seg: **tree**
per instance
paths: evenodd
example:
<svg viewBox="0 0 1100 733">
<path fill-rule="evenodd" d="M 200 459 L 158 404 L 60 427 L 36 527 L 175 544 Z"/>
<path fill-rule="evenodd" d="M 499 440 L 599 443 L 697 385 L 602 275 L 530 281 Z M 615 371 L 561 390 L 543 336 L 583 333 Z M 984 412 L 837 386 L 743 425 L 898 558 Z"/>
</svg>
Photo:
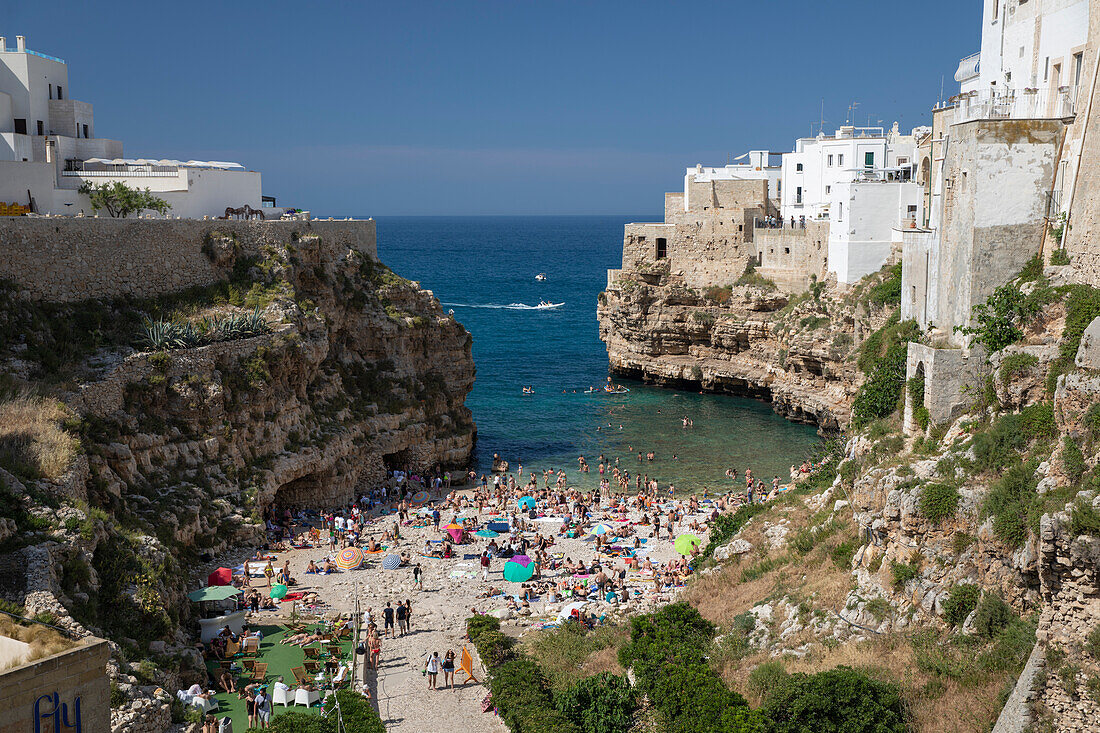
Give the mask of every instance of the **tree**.
<svg viewBox="0 0 1100 733">
<path fill-rule="evenodd" d="M 88 196 L 94 212 L 105 209 L 111 217 L 125 218 L 132 213 L 139 213 L 145 210 L 152 210 L 164 215 L 171 207 L 165 200 L 151 194 L 149 189 L 134 189 L 119 181 L 97 184 L 85 181 L 78 192 Z"/>
<path fill-rule="evenodd" d="M 972 314 L 976 326 L 956 326 L 954 331 L 973 336 L 975 341 L 984 345 L 991 354 L 1021 339 L 1024 335 L 1022 328 L 1041 311 L 1041 303 L 1035 298 L 1031 298 L 1023 294 L 1018 287 L 1010 283 L 997 288 L 985 303 L 974 306 Z"/>
<path fill-rule="evenodd" d="M 827 731 L 839 733 L 906 733 L 908 715 L 897 684 L 877 681 L 847 667 L 837 668 L 810 676 L 800 673 L 791 675 L 787 684 L 783 685 L 765 701 L 763 711 L 768 718 L 768 729 L 777 733 L 801 733 L 805 731 Z"/>
</svg>

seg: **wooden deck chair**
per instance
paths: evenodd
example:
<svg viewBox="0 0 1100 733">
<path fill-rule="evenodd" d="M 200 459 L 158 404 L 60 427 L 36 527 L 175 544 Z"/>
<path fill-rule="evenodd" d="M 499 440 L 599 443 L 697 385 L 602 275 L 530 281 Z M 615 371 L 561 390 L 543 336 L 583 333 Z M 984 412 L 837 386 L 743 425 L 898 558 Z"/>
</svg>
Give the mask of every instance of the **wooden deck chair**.
<svg viewBox="0 0 1100 733">
<path fill-rule="evenodd" d="M 470 681 L 478 682 L 473 673 L 473 662 L 472 657 L 464 645 L 463 645 L 460 661 L 460 668 L 466 676 L 466 678 L 463 682 L 463 684 Z"/>
<path fill-rule="evenodd" d="M 315 647 L 303 647 L 304 654 L 306 659 L 312 660 L 316 660 L 320 658 L 320 649 Z"/>
<path fill-rule="evenodd" d="M 291 672 L 295 679 L 296 683 L 300 686 L 310 682 L 310 677 L 306 672 L 304 667 L 301 666 L 297 667 L 291 668 Z"/>
<path fill-rule="evenodd" d="M 249 636 L 244 639 L 242 651 L 246 654 L 255 655 L 259 653 L 260 639 L 254 636 Z"/>
<path fill-rule="evenodd" d="M 303 664 L 303 666 L 307 672 L 314 675 L 320 671 L 320 661 L 306 660 Z"/>
<path fill-rule="evenodd" d="M 246 659 L 241 661 L 241 664 L 246 671 L 251 675 L 256 664 L 256 660 Z"/>
<path fill-rule="evenodd" d="M 229 639 L 226 644 L 225 656 L 229 657 L 233 657 L 237 655 L 240 651 L 240 644 L 232 639 Z"/>
<path fill-rule="evenodd" d="M 256 662 L 252 671 L 252 679 L 262 683 L 266 678 L 266 674 L 268 666 L 268 663 L 260 662 Z"/>
</svg>

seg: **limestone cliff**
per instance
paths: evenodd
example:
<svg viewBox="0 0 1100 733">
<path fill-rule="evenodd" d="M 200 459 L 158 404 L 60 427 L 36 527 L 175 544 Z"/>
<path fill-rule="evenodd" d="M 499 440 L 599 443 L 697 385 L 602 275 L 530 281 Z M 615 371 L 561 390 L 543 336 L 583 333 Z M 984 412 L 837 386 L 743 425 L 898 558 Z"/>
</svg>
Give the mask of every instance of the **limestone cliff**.
<svg viewBox="0 0 1100 733">
<path fill-rule="evenodd" d="M 128 660 L 160 654 L 148 676 L 120 660 L 117 681 L 126 701 L 114 710 L 116 731 L 164 730 L 168 704 L 151 700 L 147 691 L 157 684 L 169 689 L 197 665 L 181 632 L 192 610 L 184 597 L 192 564 L 235 545 L 257 544 L 263 539 L 263 515 L 270 507 L 331 507 L 381 483 L 387 466 L 427 470 L 465 467 L 477 434 L 464 400 L 474 379 L 470 336 L 429 292 L 393 274 L 369 254 L 307 233 L 264 247 L 260 255 L 244 254 L 233 236 L 212 231 L 192 246 L 202 249 L 221 277 L 212 284 L 143 301 L 121 299 L 64 305 L 30 301 L 7 289 L 1 321 L 7 427 L 0 429 L 0 539 L 1 595 L 32 613 L 50 612 L 64 624 L 105 635 L 125 649 Z M 179 343 L 149 331 L 161 327 L 188 337 Z M 250 319 L 251 326 L 235 336 L 236 319 Z M 28 389 L 53 396 L 47 400 L 28 396 Z"/>
<path fill-rule="evenodd" d="M 620 272 L 599 297 L 597 310 L 601 337 L 607 346 L 612 372 L 662 384 L 689 383 L 703 390 L 753 396 L 771 401 L 776 411 L 790 419 L 818 424 L 826 432 L 845 428 L 850 421 L 852 401 L 863 377 L 852 356 L 867 335 L 883 326 L 895 308 L 866 299 L 865 294 L 894 273 L 874 275 L 858 288 L 841 294 L 833 283 L 816 283 L 810 290 L 794 295 L 779 292 L 771 283 L 759 277 L 744 277 L 736 284 L 705 289 L 688 288 L 664 272 Z"/>
</svg>

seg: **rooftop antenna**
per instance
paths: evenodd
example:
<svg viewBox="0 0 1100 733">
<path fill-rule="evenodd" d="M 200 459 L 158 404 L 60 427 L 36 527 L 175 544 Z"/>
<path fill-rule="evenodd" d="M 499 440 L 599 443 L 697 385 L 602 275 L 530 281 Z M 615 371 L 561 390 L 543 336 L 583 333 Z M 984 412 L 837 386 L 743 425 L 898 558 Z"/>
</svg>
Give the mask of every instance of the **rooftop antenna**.
<svg viewBox="0 0 1100 733">
<path fill-rule="evenodd" d="M 939 106 L 942 106 L 943 100 L 944 75 L 941 74 L 941 84 L 939 98 Z"/>
<path fill-rule="evenodd" d="M 819 123 L 819 135 L 823 130 L 823 121 L 824 123 L 823 112 L 824 98 L 822 98 L 821 103 Z M 812 138 L 812 133 L 811 136 Z"/>
<path fill-rule="evenodd" d="M 860 104 L 854 100 L 848 107 L 848 116 L 846 120 L 846 124 L 851 124 L 851 119 L 856 107 Z"/>
</svg>

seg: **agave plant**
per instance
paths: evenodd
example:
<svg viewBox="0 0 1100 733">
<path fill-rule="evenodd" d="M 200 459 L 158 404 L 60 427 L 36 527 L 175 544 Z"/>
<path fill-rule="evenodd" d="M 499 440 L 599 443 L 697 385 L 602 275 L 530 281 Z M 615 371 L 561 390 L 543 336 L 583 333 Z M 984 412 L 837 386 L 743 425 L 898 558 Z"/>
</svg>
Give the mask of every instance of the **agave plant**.
<svg viewBox="0 0 1100 733">
<path fill-rule="evenodd" d="M 177 325 L 169 321 L 159 320 L 154 321 L 147 319 L 143 322 L 143 331 L 140 339 L 141 345 L 146 346 L 152 350 L 167 350 L 181 348 L 185 345 L 179 334 Z"/>
</svg>

